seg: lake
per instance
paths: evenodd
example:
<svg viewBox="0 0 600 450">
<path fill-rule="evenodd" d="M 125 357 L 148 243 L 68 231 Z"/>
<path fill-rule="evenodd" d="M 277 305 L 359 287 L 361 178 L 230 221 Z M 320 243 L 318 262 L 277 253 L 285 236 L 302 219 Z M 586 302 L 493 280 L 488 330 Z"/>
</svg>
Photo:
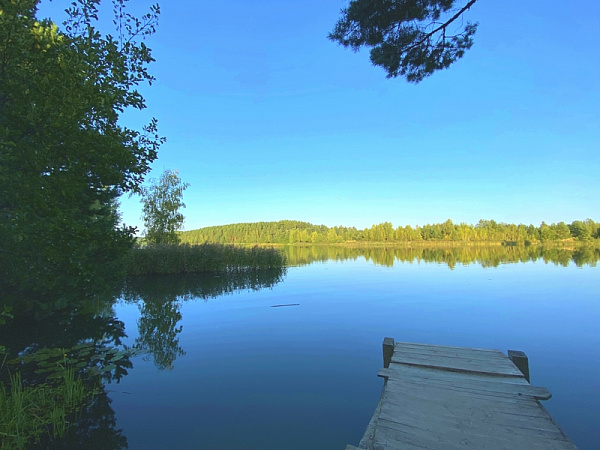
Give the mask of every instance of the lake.
<svg viewBox="0 0 600 450">
<path fill-rule="evenodd" d="M 125 296 L 115 307 L 116 316 L 124 322 L 130 346 L 144 334 L 161 329 L 172 338 L 133 360 L 133 369 L 120 383 L 107 386 L 118 423 L 131 448 L 162 448 L 335 449 L 358 443 L 378 401 L 383 381 L 375 375 L 382 365 L 381 344 L 386 335 L 402 341 L 449 345 L 522 350 L 529 356 L 532 384 L 547 387 L 554 397 L 543 404 L 580 449 L 598 447 L 600 436 L 600 274 L 594 262 L 575 262 L 571 254 L 523 256 L 509 249 L 418 250 L 319 248 L 288 248 L 288 258 L 294 266 L 266 287 L 235 281 L 220 291 L 219 278 L 209 277 L 199 283 L 179 281 L 178 288 L 149 300 L 155 304 L 168 303 L 166 310 L 149 311 L 142 294 Z M 168 310 L 170 321 L 147 323 Z M 159 289 L 153 287 L 146 290 L 152 297 Z M 214 287 L 202 291 L 206 282 Z"/>
<path fill-rule="evenodd" d="M 587 249 L 576 251 L 527 247 L 418 248 L 352 248 L 332 247 L 286 247 L 289 267 L 283 271 L 129 279 L 120 294 L 104 302 L 88 302 L 51 312 L 25 307 L 3 328 L 2 344 L 22 352 L 44 347 L 77 348 L 79 342 L 94 346 L 94 362 L 82 361 L 81 365 L 101 367 L 106 386 L 70 436 L 67 447 L 77 448 L 187 449 L 343 449 L 347 443 L 357 445 L 376 406 L 383 383 L 376 373 L 382 366 L 382 340 L 388 336 L 400 341 L 525 351 L 529 358 L 532 385 L 548 387 L 554 398 L 542 403 L 580 449 L 598 448 L 600 441 L 600 292 L 599 250 Z M 77 362 L 74 349 L 64 351 Z"/>
</svg>

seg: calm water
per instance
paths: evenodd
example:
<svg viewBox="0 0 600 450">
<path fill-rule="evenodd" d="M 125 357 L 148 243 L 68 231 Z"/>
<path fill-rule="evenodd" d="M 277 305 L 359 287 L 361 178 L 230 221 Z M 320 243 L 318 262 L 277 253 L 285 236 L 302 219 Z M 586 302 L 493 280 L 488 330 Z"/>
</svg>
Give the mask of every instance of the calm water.
<svg viewBox="0 0 600 450">
<path fill-rule="evenodd" d="M 376 375 L 382 364 L 381 345 L 383 338 L 435 344 L 522 350 L 529 356 L 532 384 L 547 387 L 554 397 L 543 404 L 571 438 L 582 449 L 600 446 L 600 269 L 565 254 L 530 259 L 513 254 L 441 251 L 446 256 L 398 254 L 386 250 L 293 249 L 289 259 L 298 264 L 281 277 L 239 281 L 208 277 L 142 281 L 131 285 L 114 308 L 117 318 L 125 323 L 125 343 L 139 349 L 143 354 L 132 359 L 133 367 L 120 382 L 107 385 L 117 423 L 131 448 L 334 449 L 358 443 L 378 401 L 383 382 Z"/>
<path fill-rule="evenodd" d="M 600 447 L 600 250 L 544 250 L 533 247 L 437 249 L 350 249 L 339 247 L 286 248 L 291 267 L 284 271 L 141 279 L 129 280 L 117 296 L 92 301 L 84 298 L 77 304 L 55 305 L 20 303 L 11 307 L 13 317 L 0 327 L 0 342 L 9 352 L 1 376 L 18 369 L 27 384 L 43 383 L 45 374 L 67 361 L 84 376 L 98 372 L 104 379 L 104 387 L 58 447 L 63 448 L 202 449 L 341 449 L 358 443 L 378 401 L 383 381 L 376 376 L 382 364 L 381 344 L 386 335 L 399 340 L 434 344 L 522 350 L 529 356 L 532 384 L 549 388 L 554 397 L 543 404 L 581 450 Z M 60 349 L 56 360 L 39 360 L 37 349 Z"/>
</svg>

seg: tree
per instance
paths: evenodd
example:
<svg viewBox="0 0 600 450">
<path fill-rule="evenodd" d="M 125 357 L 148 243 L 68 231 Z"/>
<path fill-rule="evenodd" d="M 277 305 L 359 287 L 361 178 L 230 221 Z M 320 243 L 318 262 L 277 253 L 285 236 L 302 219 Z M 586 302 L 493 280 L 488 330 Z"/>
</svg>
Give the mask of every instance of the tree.
<svg viewBox="0 0 600 450">
<path fill-rule="evenodd" d="M 308 243 L 310 240 L 310 236 L 307 229 L 305 228 L 301 230 L 299 236 L 299 241 L 302 243 Z"/>
<path fill-rule="evenodd" d="M 557 239 L 562 240 L 571 238 L 571 233 L 569 228 L 563 221 L 560 222 L 554 226 L 555 230 L 556 237 Z"/>
<path fill-rule="evenodd" d="M 142 189 L 143 217 L 145 227 L 146 227 L 145 235 L 148 242 L 154 244 L 175 244 L 179 243 L 179 237 L 176 232 L 183 226 L 184 217 L 179 211 L 180 207 L 184 209 L 185 205 L 182 200 L 184 190 L 189 186 L 189 183 L 183 183 L 179 176 L 177 171 L 166 170 L 161 176 L 159 180 L 152 180 L 151 187 Z"/>
<path fill-rule="evenodd" d="M 542 222 L 539 229 L 540 239 L 543 241 L 555 240 L 556 236 L 554 230 L 551 226 L 549 226 L 544 222 Z"/>
<path fill-rule="evenodd" d="M 589 227 L 586 226 L 586 222 L 588 223 L 592 221 L 589 218 L 587 221 L 583 222 L 579 220 L 574 221 L 569 227 L 571 231 L 571 235 L 575 238 L 580 241 L 588 241 L 592 239 L 592 233 Z"/>
<path fill-rule="evenodd" d="M 49 297 L 59 300 L 69 295 L 79 297 L 93 287 L 106 287 L 114 274 L 121 274 L 119 261 L 133 242 L 134 228 L 119 225 L 117 198 L 124 192 L 137 192 L 163 139 L 159 137 L 154 119 L 141 131 L 132 130 L 119 124 L 119 115 L 128 108 L 144 109 L 144 99 L 136 89 L 139 84 L 153 80 L 146 70 L 152 60 L 149 48 L 140 40 L 154 31 L 159 11 L 157 4 L 139 20 L 125 12 L 125 0 L 113 0 L 118 37 L 104 36 L 94 28 L 100 0 L 77 0 L 66 10 L 67 18 L 62 28 L 46 19 L 36 18 L 38 0 L 3 1 L 0 7 L 0 242 L 0 289 L 4 294 Z"/>
<path fill-rule="evenodd" d="M 435 71 L 447 68 L 464 54 L 473 44 L 472 38 L 476 31 L 478 23 L 465 22 L 454 32 L 456 24 L 452 28 L 448 27 L 462 16 L 477 0 L 469 0 L 461 8 L 455 8 L 456 0 L 351 0 L 349 6 L 341 11 L 341 17 L 328 37 L 333 41 L 357 51 L 364 46 L 371 48 L 370 57 L 372 64 L 385 68 L 388 78 L 403 76 L 410 82 L 418 83 Z"/>
</svg>

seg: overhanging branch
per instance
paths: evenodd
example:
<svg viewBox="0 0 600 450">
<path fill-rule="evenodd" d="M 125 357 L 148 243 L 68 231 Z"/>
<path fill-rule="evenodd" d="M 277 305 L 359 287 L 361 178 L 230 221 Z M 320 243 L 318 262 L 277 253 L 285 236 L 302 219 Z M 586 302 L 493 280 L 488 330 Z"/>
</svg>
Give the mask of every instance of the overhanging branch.
<svg viewBox="0 0 600 450">
<path fill-rule="evenodd" d="M 427 34 L 418 42 L 413 44 L 409 47 L 403 50 L 403 52 L 409 52 L 414 49 L 418 47 L 430 39 L 434 35 L 438 32 L 442 30 L 444 31 L 444 35 L 447 27 L 458 18 L 474 4 L 478 0 L 471 0 L 453 16 L 448 20 L 437 28 Z"/>
</svg>

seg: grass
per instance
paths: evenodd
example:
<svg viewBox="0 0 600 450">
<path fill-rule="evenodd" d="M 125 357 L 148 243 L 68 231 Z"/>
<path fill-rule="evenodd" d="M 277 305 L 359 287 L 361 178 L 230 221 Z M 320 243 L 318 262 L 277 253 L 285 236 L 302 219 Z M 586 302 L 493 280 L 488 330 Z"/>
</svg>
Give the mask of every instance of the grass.
<svg viewBox="0 0 600 450">
<path fill-rule="evenodd" d="M 75 372 L 72 368 L 62 367 L 61 379 L 56 385 L 44 384 L 33 386 L 26 386 L 22 383 L 20 372 L 10 376 L 10 387 L 0 384 L 0 449 L 20 449 L 29 448 L 39 442 L 41 437 L 45 434 L 49 434 L 54 437 L 63 437 L 70 425 L 70 419 L 75 417 L 88 400 L 94 395 L 94 391 L 87 391 L 81 379 L 75 377 Z"/>
<path fill-rule="evenodd" d="M 243 247 L 230 245 L 208 244 L 194 245 L 185 244 L 177 245 L 155 245 L 135 248 L 130 252 L 127 262 L 127 275 L 132 276 L 166 274 L 237 271 L 251 269 L 262 269 L 283 268 L 286 263 L 285 257 L 282 252 L 275 249 L 256 246 L 252 247 Z"/>
</svg>

